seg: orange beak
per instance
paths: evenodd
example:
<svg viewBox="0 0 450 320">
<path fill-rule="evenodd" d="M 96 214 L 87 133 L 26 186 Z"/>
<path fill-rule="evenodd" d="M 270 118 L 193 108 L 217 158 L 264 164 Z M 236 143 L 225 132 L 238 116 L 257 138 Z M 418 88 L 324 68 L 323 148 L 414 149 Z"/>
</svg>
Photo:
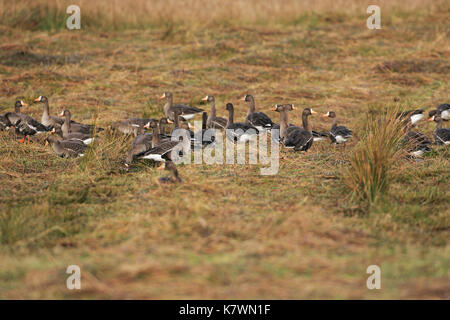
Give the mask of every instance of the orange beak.
<svg viewBox="0 0 450 320">
<path fill-rule="evenodd" d="M 311 109 L 311 114 L 317 114 L 317 112 L 316 112 Z"/>
<path fill-rule="evenodd" d="M 162 165 L 157 168 L 157 170 L 164 170 L 165 168 L 165 163 L 162 164 Z"/>
<path fill-rule="evenodd" d="M 40 98 L 39 97 L 35 99 L 34 98 L 33 102 L 40 102 Z"/>
<path fill-rule="evenodd" d="M 245 96 L 240 99 L 241 101 L 245 101 L 246 96 Z"/>
<path fill-rule="evenodd" d="M 433 117 L 430 118 L 426 121 L 430 122 L 433 122 L 434 121 Z"/>
<path fill-rule="evenodd" d="M 275 107 L 272 107 L 272 111 L 276 111 L 277 110 L 277 106 L 273 106 Z"/>
<path fill-rule="evenodd" d="M 167 121 L 169 124 L 173 124 L 174 122 L 169 119 L 167 119 Z"/>
<path fill-rule="evenodd" d="M 46 139 L 45 143 L 45 147 L 48 146 L 49 143 Z"/>
<path fill-rule="evenodd" d="M 22 101 L 21 106 L 25 107 L 29 105 L 24 102 L 23 103 Z"/>
<path fill-rule="evenodd" d="M 208 96 L 206 96 L 200 100 L 204 101 L 207 101 L 208 100 Z"/>
<path fill-rule="evenodd" d="M 296 107 L 292 105 L 292 110 L 297 110 L 297 108 Z"/>
<path fill-rule="evenodd" d="M 159 99 L 163 99 L 167 96 L 164 94 L 160 96 Z"/>
<path fill-rule="evenodd" d="M 64 116 L 64 110 L 62 110 L 59 114 L 60 117 Z"/>
</svg>

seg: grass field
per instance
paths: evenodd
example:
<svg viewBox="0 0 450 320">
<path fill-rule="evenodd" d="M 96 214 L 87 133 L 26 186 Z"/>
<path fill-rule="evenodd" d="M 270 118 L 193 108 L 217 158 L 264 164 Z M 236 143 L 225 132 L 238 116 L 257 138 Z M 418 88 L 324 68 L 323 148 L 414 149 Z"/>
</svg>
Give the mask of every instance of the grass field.
<svg viewBox="0 0 450 320">
<path fill-rule="evenodd" d="M 368 1 L 293 1 L 269 0 L 264 6 L 255 1 L 232 1 L 228 8 L 219 7 L 216 1 L 189 0 L 177 7 L 177 2 L 154 1 L 154 8 L 138 0 L 113 3 L 113 12 L 104 1 L 79 1 L 82 13 L 82 30 L 65 31 L 65 6 L 51 1 L 0 1 L 0 113 L 11 111 L 17 98 L 30 102 L 41 94 L 49 97 L 52 115 L 67 107 L 76 120 L 107 127 L 111 122 L 131 116 L 161 117 L 164 103 L 157 98 L 164 91 L 173 91 L 175 101 L 202 107 L 209 111 L 209 105 L 199 103 L 204 95 L 215 95 L 219 115 L 226 115 L 225 102 L 234 102 L 238 119 L 243 120 L 249 106 L 238 99 L 248 92 L 255 96 L 257 107 L 278 122 L 279 114 L 270 110 L 275 103 L 294 103 L 299 109 L 310 107 L 319 112 L 336 111 L 340 122 L 354 130 L 354 139 L 344 148 L 334 148 L 327 142 L 315 143 L 306 155 L 282 149 L 278 175 L 260 176 L 260 165 L 186 165 L 177 167 L 184 183 L 162 187 L 155 182 L 162 173 L 152 166 L 139 163 L 130 173 L 120 170 L 132 138 L 110 135 L 105 131 L 83 159 L 60 159 L 44 143 L 19 144 L 9 132 L 0 132 L 0 299 L 160 298 L 366 299 L 450 298 L 449 263 L 450 200 L 449 149 L 437 147 L 420 162 L 399 158 L 390 167 L 389 188 L 370 201 L 354 197 L 347 180 L 352 158 L 365 131 L 367 115 L 385 110 L 429 109 L 449 100 L 450 43 L 447 1 L 381 1 L 381 30 L 366 29 Z M 73 264 L 81 266 L 82 290 L 66 289 L 66 267 Z M 366 268 L 373 264 L 381 266 L 382 290 L 368 290 Z M 326 130 L 331 126 L 329 119 L 312 116 L 313 129 Z M 40 119 L 43 105 L 31 104 L 22 111 Z M 435 126 L 423 120 L 417 128 L 430 136 Z M 289 120 L 299 125 L 302 112 L 293 111 Z"/>
</svg>

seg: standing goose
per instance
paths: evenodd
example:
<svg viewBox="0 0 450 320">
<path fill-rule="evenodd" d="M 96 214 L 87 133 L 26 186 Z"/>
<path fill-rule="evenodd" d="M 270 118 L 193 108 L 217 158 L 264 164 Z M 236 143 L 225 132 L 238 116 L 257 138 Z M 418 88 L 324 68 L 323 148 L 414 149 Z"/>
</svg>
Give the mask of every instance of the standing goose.
<svg viewBox="0 0 450 320">
<path fill-rule="evenodd" d="M 413 110 L 405 111 L 397 113 L 397 118 L 408 123 L 408 120 L 412 122 L 409 123 L 414 126 L 417 122 L 424 118 L 424 110 L 422 109 L 416 109 L 418 110 Z"/>
<path fill-rule="evenodd" d="M 226 134 L 227 138 L 235 142 L 238 141 L 244 142 L 249 140 L 253 136 L 257 135 L 259 132 L 257 128 L 250 124 L 244 123 L 239 123 L 241 122 L 235 123 L 234 120 L 234 108 L 232 103 L 226 103 L 226 109 L 229 114 L 226 129 Z"/>
<path fill-rule="evenodd" d="M 248 102 L 249 102 L 249 109 L 247 113 L 246 119 L 246 123 L 251 125 L 255 127 L 259 130 L 267 129 L 268 130 L 272 129 L 272 128 L 274 124 L 272 121 L 265 113 L 261 112 L 256 112 L 256 109 L 254 97 L 252 95 L 246 94 L 242 99 L 243 101 Z"/>
<path fill-rule="evenodd" d="M 29 136 L 32 135 L 41 133 L 49 131 L 50 127 L 45 126 L 33 118 L 27 115 L 20 112 L 20 108 L 28 105 L 21 100 L 15 101 L 15 112 L 9 112 L 4 115 L 12 125 L 16 127 L 16 131 L 24 135 L 23 139 L 20 140 L 20 142 L 24 142 L 27 136 L 29 142 Z"/>
<path fill-rule="evenodd" d="M 311 108 L 305 108 L 302 113 L 302 120 L 303 128 L 299 127 L 293 127 L 288 134 L 284 142 L 285 147 L 292 148 L 296 151 L 307 151 L 312 145 L 314 140 L 312 133 L 311 125 L 308 120 L 309 116 L 315 113 Z"/>
<path fill-rule="evenodd" d="M 173 97 L 172 93 L 168 92 L 164 92 L 162 96 L 159 98 L 162 99 L 167 98 L 168 102 L 165 104 L 164 109 L 163 108 L 166 117 L 173 121 L 174 121 L 174 113 L 175 109 L 180 111 L 180 115 L 186 120 L 188 120 L 194 117 L 198 114 L 202 112 L 203 112 L 203 110 L 198 108 L 186 105 L 181 104 L 173 105 Z"/>
<path fill-rule="evenodd" d="M 441 116 L 442 114 L 438 112 L 427 121 L 431 121 L 429 122 L 435 121 L 436 123 L 436 128 L 433 133 L 434 141 L 435 139 L 436 144 L 441 145 L 450 145 L 450 128 L 442 128 L 442 123 L 443 119 Z"/>
<path fill-rule="evenodd" d="M 333 119 L 333 123 L 329 133 L 329 136 L 332 143 L 337 144 L 345 143 L 346 141 L 352 137 L 352 131 L 346 127 L 344 126 L 338 126 L 337 123 L 336 114 L 334 111 L 330 111 L 323 115 L 323 117 L 328 117 Z"/>
<path fill-rule="evenodd" d="M 215 100 L 214 96 L 207 96 L 202 99 L 202 101 L 207 101 L 211 103 L 211 109 L 210 114 L 207 119 L 207 127 L 210 128 L 225 129 L 227 124 L 227 119 L 222 117 L 217 117 L 216 115 Z"/>
<path fill-rule="evenodd" d="M 275 142 L 280 142 L 284 143 L 285 139 L 286 139 L 288 134 L 293 130 L 298 127 L 290 123 L 289 122 L 289 112 L 295 110 L 297 110 L 296 109 L 293 104 L 277 104 L 272 110 L 280 113 L 280 123 L 273 126 L 272 130 L 279 130 L 279 140 Z"/>
<path fill-rule="evenodd" d="M 170 171 L 171 176 L 166 176 L 158 178 L 158 182 L 162 184 L 180 183 L 183 181 L 182 180 L 179 176 L 178 171 L 175 165 L 172 161 L 166 161 L 162 166 L 158 167 L 158 170 L 165 170 L 163 169 Z"/>
<path fill-rule="evenodd" d="M 46 126 L 52 126 L 50 127 L 60 126 L 64 123 L 64 119 L 56 116 L 51 116 L 49 111 L 49 107 L 48 98 L 45 96 L 40 96 L 33 101 L 35 103 L 39 103 L 39 102 L 43 103 L 44 107 L 44 108 L 41 120 L 42 124 Z"/>
<path fill-rule="evenodd" d="M 143 154 L 149 150 L 153 147 L 155 147 L 161 143 L 161 139 L 160 134 L 155 134 L 151 133 L 143 133 L 139 135 L 133 139 L 132 144 L 125 161 L 125 165 L 127 166 L 132 163 L 135 157 Z M 145 126 L 146 128 L 151 129 L 157 131 L 157 120 L 150 120 Z"/>
<path fill-rule="evenodd" d="M 445 104 L 440 104 L 436 109 L 429 112 L 429 117 L 433 117 L 436 113 L 440 113 L 441 115 L 441 119 L 445 121 L 449 121 L 450 119 L 450 104 L 448 103 L 443 103 Z"/>
<path fill-rule="evenodd" d="M 202 146 L 208 145 L 215 142 L 215 129 L 211 128 L 207 129 L 207 123 L 208 117 L 206 112 L 203 112 L 202 117 L 202 129 L 195 133 L 194 138 L 195 136 L 195 140 L 197 143 L 197 145 Z"/>
<path fill-rule="evenodd" d="M 84 143 L 78 141 L 70 140 L 65 140 L 55 135 L 50 135 L 46 140 L 46 146 L 49 142 L 51 145 L 53 150 L 58 156 L 66 158 L 75 157 L 79 157 L 83 156 L 85 151 L 87 147 Z"/>
<path fill-rule="evenodd" d="M 65 119 L 63 124 L 61 128 L 63 135 L 67 135 L 69 133 L 74 132 L 78 132 L 86 134 L 91 134 L 95 132 L 99 132 L 104 130 L 103 128 L 97 127 L 93 125 L 89 125 L 80 123 L 75 123 L 71 121 L 71 112 L 68 110 L 63 110 L 60 114 L 60 116 L 64 116 Z"/>
<path fill-rule="evenodd" d="M 191 141 L 194 142 L 195 140 L 194 132 L 189 129 L 193 127 L 180 115 L 180 110 L 175 109 L 177 110 L 174 110 L 174 122 L 168 120 L 168 123 L 172 123 L 174 124 L 174 128 L 171 132 L 171 136 L 175 134 L 177 130 L 181 129 L 186 130 L 186 131 L 189 136 Z M 179 122 L 180 120 L 184 123 L 181 126 Z M 184 137 L 184 133 L 183 131 L 183 135 Z"/>
</svg>

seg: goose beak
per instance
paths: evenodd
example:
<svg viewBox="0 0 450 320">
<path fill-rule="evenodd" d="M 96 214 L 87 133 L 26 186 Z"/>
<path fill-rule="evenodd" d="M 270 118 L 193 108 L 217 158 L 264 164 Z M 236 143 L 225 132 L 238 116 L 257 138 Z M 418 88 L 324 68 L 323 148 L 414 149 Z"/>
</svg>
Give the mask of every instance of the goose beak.
<svg viewBox="0 0 450 320">
<path fill-rule="evenodd" d="M 162 165 L 157 168 L 157 170 L 164 170 L 165 168 L 165 163 L 162 164 Z"/>
<path fill-rule="evenodd" d="M 49 143 L 46 139 L 45 143 L 45 147 L 48 146 Z"/>
<path fill-rule="evenodd" d="M 167 119 L 167 121 L 169 124 L 173 124 L 174 122 L 169 119 Z"/>
<path fill-rule="evenodd" d="M 21 101 L 21 106 L 25 107 L 29 105 L 25 103 L 26 102 Z"/>
<path fill-rule="evenodd" d="M 429 122 L 433 122 L 434 121 L 434 117 L 432 117 L 427 120 Z"/>
<path fill-rule="evenodd" d="M 241 101 L 245 101 L 246 96 L 245 96 L 240 99 Z"/>
<path fill-rule="evenodd" d="M 317 112 L 315 110 L 314 112 L 312 108 L 311 110 L 311 114 L 317 114 Z"/>
<path fill-rule="evenodd" d="M 322 117 L 324 117 L 324 118 L 329 116 L 327 115 L 329 114 L 323 114 Z"/>
<path fill-rule="evenodd" d="M 40 102 L 41 101 L 41 97 L 39 97 L 35 99 L 34 98 L 33 102 Z"/>
<path fill-rule="evenodd" d="M 54 134 L 56 131 L 54 127 L 50 132 L 50 134 Z"/>
<path fill-rule="evenodd" d="M 58 114 L 60 117 L 64 116 L 64 110 L 63 110 Z"/>
<path fill-rule="evenodd" d="M 149 122 L 147 123 L 143 126 L 143 127 L 147 129 L 151 128 L 150 127 L 150 122 Z"/>
<path fill-rule="evenodd" d="M 189 129 L 193 129 L 194 127 L 192 124 L 188 123 L 188 127 Z"/>
<path fill-rule="evenodd" d="M 297 110 L 297 109 L 293 104 L 292 106 L 292 110 Z"/>
<path fill-rule="evenodd" d="M 163 99 L 166 97 L 165 93 L 158 98 Z"/>
<path fill-rule="evenodd" d="M 208 100 L 208 96 L 206 96 L 200 100 L 204 101 L 207 101 Z"/>
<path fill-rule="evenodd" d="M 272 111 L 276 111 L 278 106 L 279 105 L 274 105 L 276 106 L 272 107 Z"/>
<path fill-rule="evenodd" d="M 113 133 L 113 130 L 111 128 L 109 131 L 110 135 L 114 134 Z"/>
</svg>

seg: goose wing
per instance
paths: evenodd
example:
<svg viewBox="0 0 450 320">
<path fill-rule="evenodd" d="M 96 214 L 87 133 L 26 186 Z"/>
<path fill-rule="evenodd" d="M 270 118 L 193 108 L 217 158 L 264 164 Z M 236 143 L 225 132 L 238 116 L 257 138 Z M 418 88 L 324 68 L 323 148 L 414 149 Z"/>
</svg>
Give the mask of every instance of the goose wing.
<svg viewBox="0 0 450 320">
<path fill-rule="evenodd" d="M 309 148 L 312 144 L 313 138 L 312 134 L 308 131 L 307 131 L 302 128 L 298 127 L 295 129 L 291 130 L 291 133 L 289 133 L 284 143 L 286 147 L 292 147 L 297 151 L 305 151 L 309 149 Z"/>
<path fill-rule="evenodd" d="M 261 112 L 253 112 L 255 113 L 249 114 L 246 118 L 246 122 L 256 127 L 260 127 L 269 129 L 273 127 L 274 123 L 273 122 L 265 113 Z"/>
</svg>

